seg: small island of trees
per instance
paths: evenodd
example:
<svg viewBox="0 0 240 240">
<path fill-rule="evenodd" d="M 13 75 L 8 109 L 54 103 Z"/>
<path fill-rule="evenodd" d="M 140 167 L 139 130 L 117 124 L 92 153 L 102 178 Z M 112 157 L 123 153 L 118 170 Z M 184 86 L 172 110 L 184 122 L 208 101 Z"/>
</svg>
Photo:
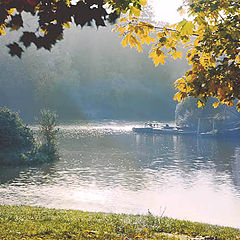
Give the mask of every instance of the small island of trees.
<svg viewBox="0 0 240 240">
<path fill-rule="evenodd" d="M 3 106 L 0 110 L 0 165 L 30 165 L 39 164 L 52 161 L 58 158 L 58 155 L 56 139 L 57 131 L 56 127 L 57 121 L 57 115 L 49 110 L 41 110 L 40 116 L 38 120 L 40 127 L 40 137 L 41 141 L 37 140 L 36 136 L 34 136 L 34 132 L 27 125 L 23 123 L 18 114 L 4 107 Z"/>
</svg>

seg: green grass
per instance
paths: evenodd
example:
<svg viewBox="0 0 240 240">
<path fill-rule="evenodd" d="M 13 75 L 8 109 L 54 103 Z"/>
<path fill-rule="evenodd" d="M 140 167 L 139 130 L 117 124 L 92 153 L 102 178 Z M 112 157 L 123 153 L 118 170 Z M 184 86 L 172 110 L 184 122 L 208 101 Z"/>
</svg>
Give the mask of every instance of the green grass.
<svg viewBox="0 0 240 240">
<path fill-rule="evenodd" d="M 36 207 L 22 206 L 0 206 L 0 239 L 10 240 L 33 240 L 41 240 L 56 239 L 60 240 L 69 239 L 121 239 L 125 240 L 130 239 L 235 239 L 240 239 L 240 230 L 227 227 L 222 227 L 199 223 L 195 223 L 188 221 L 176 220 L 168 218 L 158 218 L 151 216 L 116 214 L 92 213 L 73 210 L 59 210 Z"/>
</svg>

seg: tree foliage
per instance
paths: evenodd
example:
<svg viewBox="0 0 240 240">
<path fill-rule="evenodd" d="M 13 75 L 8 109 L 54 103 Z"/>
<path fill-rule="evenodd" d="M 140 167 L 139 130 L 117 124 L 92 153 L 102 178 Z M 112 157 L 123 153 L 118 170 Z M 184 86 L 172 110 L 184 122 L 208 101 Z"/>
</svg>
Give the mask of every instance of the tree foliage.
<svg viewBox="0 0 240 240">
<path fill-rule="evenodd" d="M 64 29 L 71 27 L 72 24 L 83 26 L 88 25 L 105 26 L 107 22 L 113 23 L 119 17 L 121 13 L 129 13 L 129 17 L 122 18 L 120 22 L 115 28 L 123 38 L 122 45 L 134 47 L 142 51 L 142 44 L 151 44 L 151 49 L 148 57 L 152 58 L 155 65 L 164 64 L 166 57 L 181 58 L 182 54 L 178 47 L 184 45 L 188 50 L 186 56 L 191 68 L 184 76 L 175 82 L 175 86 L 178 90 L 174 99 L 180 101 L 189 96 L 198 98 L 198 107 L 203 107 L 209 98 L 213 97 L 218 100 L 212 105 L 216 108 L 220 103 L 230 106 L 235 106 L 240 111 L 240 41 L 240 1 L 236 0 L 186 0 L 183 6 L 179 8 L 179 12 L 187 11 L 190 20 L 185 19 L 173 25 L 160 27 L 156 27 L 149 23 L 141 21 L 139 17 L 142 9 L 142 6 L 146 4 L 146 0 L 77 0 L 73 1 L 69 0 L 0 0 L 0 35 L 5 35 L 7 30 L 13 30 L 26 29 L 26 26 L 33 26 L 34 30 L 23 31 L 19 39 L 8 45 L 9 53 L 13 56 L 21 57 L 23 50 L 33 44 L 38 49 L 42 48 L 50 50 L 54 44 L 63 38 Z M 37 22 L 37 24 L 31 24 L 27 17 L 30 13 Z"/>
<path fill-rule="evenodd" d="M 192 0 L 183 5 L 179 10 L 180 12 L 187 11 L 190 20 L 185 19 L 173 25 L 160 27 L 156 27 L 149 23 L 143 22 L 138 17 L 123 18 L 120 24 L 115 26 L 115 30 L 118 31 L 123 38 L 122 43 L 123 46 L 129 45 L 138 49 L 138 51 L 142 51 L 142 43 L 151 44 L 151 49 L 148 56 L 153 59 L 155 66 L 165 63 L 165 58 L 169 56 L 175 59 L 182 57 L 182 53 L 178 50 L 180 46 L 184 45 L 188 50 L 186 56 L 191 68 L 184 76 L 175 82 L 175 86 L 178 91 L 173 99 L 180 101 L 190 96 L 198 99 L 198 107 L 203 107 L 210 97 L 218 99 L 213 105 L 215 109 L 220 103 L 230 106 L 235 106 L 240 111 L 240 13 L 240 1 L 236 0 Z"/>
<path fill-rule="evenodd" d="M 0 107 L 0 148 L 2 149 L 7 148 L 12 150 L 16 150 L 24 148 L 24 149 L 28 151 L 35 147 L 35 143 L 32 131 L 25 125 L 23 124 L 21 119 L 19 117 L 18 113 L 13 112 L 8 109 L 4 107 Z"/>
<path fill-rule="evenodd" d="M 197 129 L 199 123 L 200 131 L 206 132 L 214 129 L 220 130 L 232 128 L 239 127 L 239 121 L 240 115 L 237 110 L 232 107 L 229 108 L 225 105 L 221 105 L 217 108 L 213 109 L 212 106 L 215 100 L 211 98 L 209 99 L 204 108 L 196 108 L 196 104 L 197 100 L 193 98 L 185 98 L 184 100 L 177 104 L 175 112 L 175 121 L 178 126 L 182 127 L 187 126 L 195 130 Z"/>
<path fill-rule="evenodd" d="M 106 22 L 114 23 L 121 13 L 125 13 L 129 11 L 130 15 L 134 14 L 138 17 L 140 14 L 141 6 L 146 3 L 145 0 L 73 0 L 75 1 L 67 0 L 0 0 L 0 35 L 5 35 L 7 30 L 13 31 L 14 30 L 24 29 L 33 27 L 34 28 L 28 31 L 23 31 L 19 39 L 12 43 L 8 44 L 9 52 L 12 56 L 18 56 L 20 59 L 25 48 L 27 48 L 33 44 L 38 49 L 43 48 L 49 50 L 60 40 L 63 38 L 64 29 L 69 28 L 73 22 L 76 26 L 80 25 L 82 27 L 95 23 L 97 27 L 106 25 Z M 34 18 L 38 22 L 34 25 L 33 23 Z M 33 18 L 29 18 L 30 14 Z"/>
<path fill-rule="evenodd" d="M 41 151 L 46 152 L 48 155 L 53 156 L 57 155 L 57 147 L 56 142 L 57 138 L 57 134 L 59 130 L 56 128 L 57 124 L 58 115 L 56 113 L 46 109 L 42 109 L 40 112 L 40 116 L 38 120 L 37 118 L 39 125 L 40 123 L 40 132 L 42 136 L 43 140 L 42 146 L 41 147 Z"/>
<path fill-rule="evenodd" d="M 36 164 L 53 161 L 58 158 L 56 144 L 56 136 L 57 132 L 56 127 L 56 121 L 57 115 L 47 110 L 42 110 L 39 122 L 40 124 L 40 133 L 45 142 L 39 143 L 36 139 L 32 130 L 26 125 L 22 121 L 19 117 L 18 113 L 12 111 L 5 107 L 1 107 L 0 110 L 0 165 L 13 165 Z"/>
</svg>

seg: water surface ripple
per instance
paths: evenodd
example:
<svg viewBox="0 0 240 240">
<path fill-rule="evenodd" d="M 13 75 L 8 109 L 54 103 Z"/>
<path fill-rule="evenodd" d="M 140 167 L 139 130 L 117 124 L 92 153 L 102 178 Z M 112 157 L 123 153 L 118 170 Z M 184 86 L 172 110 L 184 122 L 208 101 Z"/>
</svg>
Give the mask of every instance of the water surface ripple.
<svg viewBox="0 0 240 240">
<path fill-rule="evenodd" d="M 166 208 L 164 215 L 172 217 L 229 226 L 240 227 L 240 144 L 239 139 L 231 139 L 201 138 L 182 136 L 144 135 L 134 134 L 131 130 L 133 126 L 142 124 L 136 123 L 114 121 L 110 122 L 81 123 L 72 125 L 60 125 L 59 144 L 61 159 L 52 163 L 36 167 L 0 167 L 0 204 L 22 204 L 26 205 L 108 212 L 142 214 L 147 214 L 148 209 L 155 215 L 161 215 Z"/>
</svg>

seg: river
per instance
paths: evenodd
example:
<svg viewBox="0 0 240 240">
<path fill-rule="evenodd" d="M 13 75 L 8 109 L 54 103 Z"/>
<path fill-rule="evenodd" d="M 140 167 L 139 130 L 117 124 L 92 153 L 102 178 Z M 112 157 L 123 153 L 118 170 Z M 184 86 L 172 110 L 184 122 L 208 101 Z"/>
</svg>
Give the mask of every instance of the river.
<svg viewBox="0 0 240 240">
<path fill-rule="evenodd" d="M 240 228 L 240 144 L 239 139 L 219 138 L 201 138 L 186 136 L 146 135 L 135 134 L 131 130 L 133 126 L 141 126 L 141 122 L 111 121 L 92 122 L 92 123 L 83 122 L 60 126 L 59 142 L 60 160 L 37 167 L 0 167 L 0 204 L 19 204 L 54 208 L 77 209 L 87 211 L 95 211 L 121 213 L 146 214 L 150 211 L 154 215 L 171 217 Z"/>
</svg>

